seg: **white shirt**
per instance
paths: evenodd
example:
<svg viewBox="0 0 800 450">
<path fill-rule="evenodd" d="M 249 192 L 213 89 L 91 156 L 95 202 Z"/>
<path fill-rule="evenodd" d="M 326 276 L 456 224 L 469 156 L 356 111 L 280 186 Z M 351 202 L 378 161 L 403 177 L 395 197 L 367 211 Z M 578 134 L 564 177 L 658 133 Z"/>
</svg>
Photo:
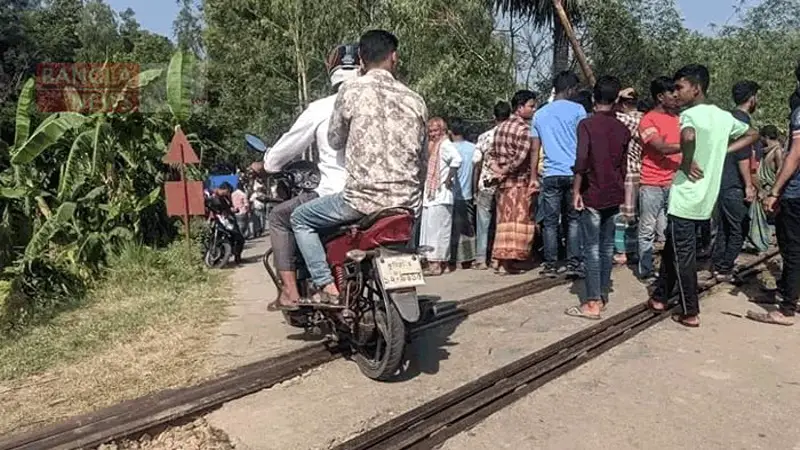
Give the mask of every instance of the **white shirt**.
<svg viewBox="0 0 800 450">
<path fill-rule="evenodd" d="M 253 192 L 250 197 L 250 201 L 252 202 L 254 209 L 265 209 L 266 205 L 262 202 L 258 200 L 258 197 L 264 187 L 264 185 L 257 180 L 255 180 L 253 186 Z"/>
<path fill-rule="evenodd" d="M 333 112 L 336 95 L 334 94 L 311 103 L 299 117 L 289 131 L 284 134 L 266 154 L 264 158 L 264 169 L 268 172 L 278 172 L 287 164 L 303 154 L 305 150 L 315 143 L 319 154 L 319 161 L 318 166 L 322 176 L 316 192 L 320 196 L 343 192 L 346 175 L 344 164 L 344 152 L 335 150 L 329 145 L 327 136 L 329 122 Z"/>
<path fill-rule="evenodd" d="M 462 159 L 457 149 L 450 140 L 444 138 L 439 150 L 439 178 L 440 182 L 438 190 L 433 198 L 429 200 L 428 193 L 428 187 L 426 182 L 423 204 L 423 206 L 450 205 L 454 204 L 454 197 L 452 188 L 447 188 L 444 182 L 447 178 L 452 168 L 459 168 L 462 162 Z M 458 183 L 457 177 L 453 179 L 453 184 Z"/>
</svg>

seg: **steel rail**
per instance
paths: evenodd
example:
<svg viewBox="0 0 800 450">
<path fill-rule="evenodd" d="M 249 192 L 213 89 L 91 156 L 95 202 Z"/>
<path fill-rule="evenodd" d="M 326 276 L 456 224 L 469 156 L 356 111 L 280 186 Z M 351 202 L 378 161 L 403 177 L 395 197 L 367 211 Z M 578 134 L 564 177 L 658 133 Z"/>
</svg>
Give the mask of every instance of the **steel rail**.
<svg viewBox="0 0 800 450">
<path fill-rule="evenodd" d="M 270 358 L 233 369 L 200 384 L 184 388 L 164 390 L 89 413 L 73 417 L 59 423 L 24 433 L 0 438 L 0 450 L 64 450 L 90 447 L 111 441 L 133 436 L 151 429 L 214 409 L 225 403 L 270 387 L 299 375 L 313 368 L 346 355 L 341 348 L 333 347 L 326 342 L 313 344 L 277 357 Z M 515 301 L 520 298 L 542 292 L 560 285 L 568 284 L 569 280 L 562 276 L 557 278 L 539 278 L 528 280 L 484 294 L 477 295 L 458 302 L 432 305 L 423 322 L 411 329 L 412 336 L 480 311 Z"/>
<path fill-rule="evenodd" d="M 675 307 L 661 313 L 652 311 L 642 302 L 603 321 L 498 369 L 349 440 L 337 446 L 335 450 L 431 449 L 455 435 L 469 429 L 482 420 L 558 377 L 585 363 L 658 323 L 671 315 Z M 741 281 L 755 274 L 755 267 L 776 256 L 778 252 L 773 251 L 740 269 L 739 273 Z M 713 281 L 701 289 L 701 298 L 709 295 L 711 288 L 720 283 Z"/>
</svg>

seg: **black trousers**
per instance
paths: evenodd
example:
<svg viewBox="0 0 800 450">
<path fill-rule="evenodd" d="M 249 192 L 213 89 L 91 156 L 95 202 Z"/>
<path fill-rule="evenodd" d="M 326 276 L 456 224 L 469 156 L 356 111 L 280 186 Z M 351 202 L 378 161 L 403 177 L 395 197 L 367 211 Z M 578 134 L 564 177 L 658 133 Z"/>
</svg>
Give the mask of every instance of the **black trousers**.
<svg viewBox="0 0 800 450">
<path fill-rule="evenodd" d="M 661 261 L 659 280 L 653 296 L 658 302 L 668 303 L 672 292 L 677 288 L 683 315 L 694 316 L 699 315 L 699 304 L 697 288 L 698 284 L 697 275 L 697 256 L 698 234 L 707 228 L 709 221 L 685 219 L 669 215 L 666 233 L 666 242 Z"/>
<path fill-rule="evenodd" d="M 781 256 L 783 260 L 782 276 L 779 282 L 782 298 L 780 309 L 783 314 L 789 316 L 794 316 L 796 311 L 800 294 L 800 198 L 780 199 L 779 210 L 776 219 L 776 233 Z"/>
<path fill-rule="evenodd" d="M 734 268 L 735 260 L 741 252 L 745 240 L 746 228 L 745 228 L 749 210 L 748 204 L 744 202 L 745 192 L 741 189 L 729 189 L 721 192 L 718 201 L 718 222 L 716 238 L 714 244 L 713 257 L 714 269 L 723 274 L 731 274 Z"/>
</svg>

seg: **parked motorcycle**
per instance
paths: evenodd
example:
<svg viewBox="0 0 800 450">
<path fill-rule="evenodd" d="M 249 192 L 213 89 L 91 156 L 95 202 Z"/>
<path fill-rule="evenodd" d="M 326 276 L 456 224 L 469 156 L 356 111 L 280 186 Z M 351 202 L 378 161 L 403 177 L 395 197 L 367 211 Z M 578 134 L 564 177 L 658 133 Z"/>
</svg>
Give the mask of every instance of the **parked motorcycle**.
<svg viewBox="0 0 800 450">
<path fill-rule="evenodd" d="M 233 242 L 233 235 L 236 231 L 235 218 L 228 213 L 217 199 L 209 198 L 206 201 L 206 207 L 208 211 L 208 226 L 203 240 L 204 260 L 205 264 L 210 268 L 221 268 L 225 266 L 232 256 Z"/>
<path fill-rule="evenodd" d="M 301 306 L 298 311 L 283 311 L 287 323 L 311 333 L 327 336 L 334 341 L 349 346 L 360 369 L 367 377 L 377 380 L 389 380 L 399 371 L 408 337 L 408 325 L 420 320 L 420 308 L 416 288 L 425 284 L 421 264 L 421 253 L 411 245 L 415 211 L 405 208 L 388 208 L 369 215 L 356 222 L 321 232 L 320 236 L 326 251 L 326 256 L 337 286 L 342 295 L 342 308 L 333 309 L 323 306 Z M 303 191 L 315 189 L 319 183 L 319 168 L 309 161 L 296 161 L 289 164 L 278 174 L 274 174 L 274 192 L 283 192 L 288 200 Z M 302 297 L 313 295 L 314 291 L 310 277 L 302 261 L 298 261 L 298 289 Z M 263 256 L 263 265 L 280 293 L 282 283 L 270 261 L 272 249 Z M 249 148 L 264 153 L 269 150 L 256 136 L 246 135 Z"/>
</svg>

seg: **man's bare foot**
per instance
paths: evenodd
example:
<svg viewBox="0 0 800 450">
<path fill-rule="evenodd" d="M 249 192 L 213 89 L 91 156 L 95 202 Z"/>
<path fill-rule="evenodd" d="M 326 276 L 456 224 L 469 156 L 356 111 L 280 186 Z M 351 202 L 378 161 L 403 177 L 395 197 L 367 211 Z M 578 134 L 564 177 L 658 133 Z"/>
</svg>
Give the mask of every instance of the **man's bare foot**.
<svg viewBox="0 0 800 450">
<path fill-rule="evenodd" d="M 648 307 L 652 310 L 658 312 L 662 312 L 666 310 L 667 309 L 667 305 L 666 304 L 652 298 L 648 300 Z"/>
<path fill-rule="evenodd" d="M 581 305 L 581 310 L 586 314 L 595 316 L 600 315 L 602 311 L 603 303 L 601 300 L 590 300 Z"/>
<path fill-rule="evenodd" d="M 321 291 L 331 296 L 339 298 L 340 293 L 338 289 L 334 283 L 330 283 L 322 288 Z"/>
</svg>

